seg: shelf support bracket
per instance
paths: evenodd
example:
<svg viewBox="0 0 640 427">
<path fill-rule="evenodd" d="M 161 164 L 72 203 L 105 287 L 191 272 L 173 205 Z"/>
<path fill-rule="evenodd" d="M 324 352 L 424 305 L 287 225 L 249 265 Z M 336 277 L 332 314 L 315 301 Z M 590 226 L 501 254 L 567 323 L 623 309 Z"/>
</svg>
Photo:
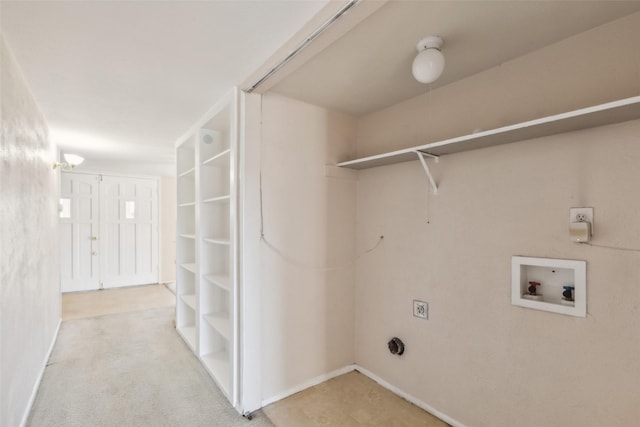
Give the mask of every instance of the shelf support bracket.
<svg viewBox="0 0 640 427">
<path fill-rule="evenodd" d="M 420 151 L 415 151 L 421 163 L 429 181 L 432 188 L 434 194 L 438 194 L 438 188 L 433 178 L 425 158 L 425 156 L 435 159 L 438 163 L 439 157 L 431 154 Z"/>
</svg>

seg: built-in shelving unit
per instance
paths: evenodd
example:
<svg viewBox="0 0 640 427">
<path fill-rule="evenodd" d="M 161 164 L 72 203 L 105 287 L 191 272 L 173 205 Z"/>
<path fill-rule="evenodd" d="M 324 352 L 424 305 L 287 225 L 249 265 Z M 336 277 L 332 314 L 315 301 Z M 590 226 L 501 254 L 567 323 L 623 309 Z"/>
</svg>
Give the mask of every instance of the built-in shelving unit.
<svg viewBox="0 0 640 427">
<path fill-rule="evenodd" d="M 198 124 L 177 148 L 178 178 L 178 257 L 179 262 L 177 312 L 177 329 L 229 400 L 236 406 L 239 371 L 237 354 L 238 344 L 238 316 L 237 203 L 238 109 L 237 92 L 233 91 L 211 111 L 207 118 Z"/>
<path fill-rule="evenodd" d="M 195 138 L 187 138 L 177 149 L 177 195 L 178 199 L 177 226 L 178 237 L 176 242 L 177 250 L 177 279 L 176 326 L 178 331 L 193 351 L 197 351 L 197 342 L 196 331 L 197 323 L 196 296 L 198 279 L 196 267 L 197 263 L 196 234 L 196 190 L 195 167 Z"/>
<path fill-rule="evenodd" d="M 542 137 L 568 132 L 640 119 L 640 96 L 633 97 L 525 122 L 426 144 L 409 148 L 338 163 L 338 166 L 356 169 L 364 169 L 413 160 L 418 160 L 418 152 L 438 156 Z"/>
<path fill-rule="evenodd" d="M 200 220 L 202 252 L 205 261 L 200 265 L 201 285 L 201 295 L 200 308 L 202 314 L 200 336 L 202 348 L 201 354 L 203 363 L 221 388 L 228 396 L 232 395 L 234 388 L 233 380 L 236 367 L 234 363 L 235 345 L 234 335 L 235 321 L 235 297 L 234 290 L 237 262 L 235 254 L 236 238 L 235 206 L 237 201 L 235 184 L 236 134 L 233 110 L 235 105 L 231 103 L 223 108 L 206 123 L 200 129 L 200 181 L 201 185 L 200 200 Z M 228 278 L 229 287 L 222 288 L 207 278 L 212 276 L 222 276 Z"/>
<path fill-rule="evenodd" d="M 178 196 L 178 219 L 176 243 L 177 277 L 176 326 L 180 335 L 199 359 L 216 384 L 239 413 L 246 414 L 259 409 L 262 403 L 260 342 L 261 310 L 260 286 L 259 191 L 260 128 L 261 98 L 259 94 L 244 94 L 234 88 L 214 106 L 178 140 L 176 145 Z"/>
</svg>

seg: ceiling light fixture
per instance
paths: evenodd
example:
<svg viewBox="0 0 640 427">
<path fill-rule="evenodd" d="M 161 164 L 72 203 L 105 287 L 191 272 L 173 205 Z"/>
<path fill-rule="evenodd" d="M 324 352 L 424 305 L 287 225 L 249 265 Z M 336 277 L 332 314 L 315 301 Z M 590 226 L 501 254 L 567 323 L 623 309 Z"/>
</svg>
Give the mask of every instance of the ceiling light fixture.
<svg viewBox="0 0 640 427">
<path fill-rule="evenodd" d="M 84 158 L 78 155 L 72 154 L 64 154 L 65 162 L 53 162 L 53 169 L 59 168 L 63 171 L 70 171 L 84 161 Z"/>
<path fill-rule="evenodd" d="M 412 65 L 412 72 L 414 77 L 418 82 L 427 84 L 437 80 L 443 72 L 445 64 L 445 60 L 441 50 L 443 39 L 439 36 L 427 36 L 419 41 L 416 46 L 419 53 L 415 58 Z"/>
</svg>

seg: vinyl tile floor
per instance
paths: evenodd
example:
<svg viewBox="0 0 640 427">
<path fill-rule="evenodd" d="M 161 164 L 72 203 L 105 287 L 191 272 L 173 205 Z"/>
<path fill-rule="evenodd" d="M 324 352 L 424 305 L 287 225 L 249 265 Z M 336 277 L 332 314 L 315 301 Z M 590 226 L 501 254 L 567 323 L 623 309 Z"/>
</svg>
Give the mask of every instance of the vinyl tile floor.
<svg viewBox="0 0 640 427">
<path fill-rule="evenodd" d="M 157 308 L 174 306 L 176 298 L 174 294 L 162 284 L 149 285 L 83 292 L 65 293 L 62 297 L 62 321 L 85 318 Z"/>
<path fill-rule="evenodd" d="M 263 408 L 263 412 L 277 427 L 314 427 L 318 426 L 349 427 L 446 427 L 448 424 L 389 391 L 359 372 L 353 371 L 310 388 Z"/>
</svg>

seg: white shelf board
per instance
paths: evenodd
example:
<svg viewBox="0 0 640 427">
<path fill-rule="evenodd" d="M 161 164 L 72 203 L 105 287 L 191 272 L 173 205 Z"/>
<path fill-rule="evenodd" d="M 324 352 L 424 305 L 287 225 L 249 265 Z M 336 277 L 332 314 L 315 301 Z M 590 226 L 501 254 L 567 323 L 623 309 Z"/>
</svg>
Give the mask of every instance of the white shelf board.
<svg viewBox="0 0 640 427">
<path fill-rule="evenodd" d="M 191 349 L 195 352 L 196 336 L 196 330 L 195 325 L 190 325 L 186 326 L 178 327 L 176 329 Z"/>
<path fill-rule="evenodd" d="M 186 207 L 195 206 L 195 201 L 193 202 L 184 203 L 177 205 L 180 207 Z"/>
<path fill-rule="evenodd" d="M 230 244 L 230 240 L 228 239 L 214 238 L 210 237 L 206 237 L 202 239 L 204 240 L 203 241 L 214 244 L 223 245 L 228 245 Z"/>
<path fill-rule="evenodd" d="M 225 195 L 221 196 L 205 199 L 201 202 L 204 203 L 226 203 L 230 201 L 230 195 Z"/>
<path fill-rule="evenodd" d="M 640 119 L 640 96 L 628 98 L 577 110 L 489 130 L 414 147 L 338 163 L 337 166 L 355 169 L 364 169 L 418 159 L 416 151 L 439 156 L 515 142 L 548 136 L 563 133 Z"/>
<path fill-rule="evenodd" d="M 195 167 L 193 167 L 185 171 L 178 174 L 178 177 L 185 177 L 195 173 Z"/>
<path fill-rule="evenodd" d="M 194 294 L 184 294 L 180 296 L 181 300 L 188 306 L 194 310 L 196 310 L 197 303 L 196 300 L 196 295 Z"/>
<path fill-rule="evenodd" d="M 230 341 L 231 339 L 231 321 L 228 313 L 212 313 L 203 316 L 207 323 L 221 335 L 225 340 Z"/>
<path fill-rule="evenodd" d="M 191 239 L 195 239 L 195 234 L 179 234 L 179 237 Z"/>
<path fill-rule="evenodd" d="M 203 275 L 204 279 L 217 286 L 229 292 L 231 291 L 231 281 L 229 277 L 224 275 L 216 275 L 213 274 L 209 275 Z"/>
<path fill-rule="evenodd" d="M 228 155 L 230 155 L 231 151 L 231 149 L 229 148 L 225 150 L 203 161 L 202 164 L 207 166 Z"/>
<path fill-rule="evenodd" d="M 182 263 L 184 264 L 180 264 L 180 267 L 184 268 L 184 269 L 193 273 L 197 273 L 197 267 L 195 263 Z"/>
<path fill-rule="evenodd" d="M 201 359 L 205 367 L 209 372 L 225 394 L 230 397 L 231 381 L 231 366 L 229 358 L 229 354 L 225 351 L 220 351 L 207 354 L 201 357 Z"/>
</svg>

